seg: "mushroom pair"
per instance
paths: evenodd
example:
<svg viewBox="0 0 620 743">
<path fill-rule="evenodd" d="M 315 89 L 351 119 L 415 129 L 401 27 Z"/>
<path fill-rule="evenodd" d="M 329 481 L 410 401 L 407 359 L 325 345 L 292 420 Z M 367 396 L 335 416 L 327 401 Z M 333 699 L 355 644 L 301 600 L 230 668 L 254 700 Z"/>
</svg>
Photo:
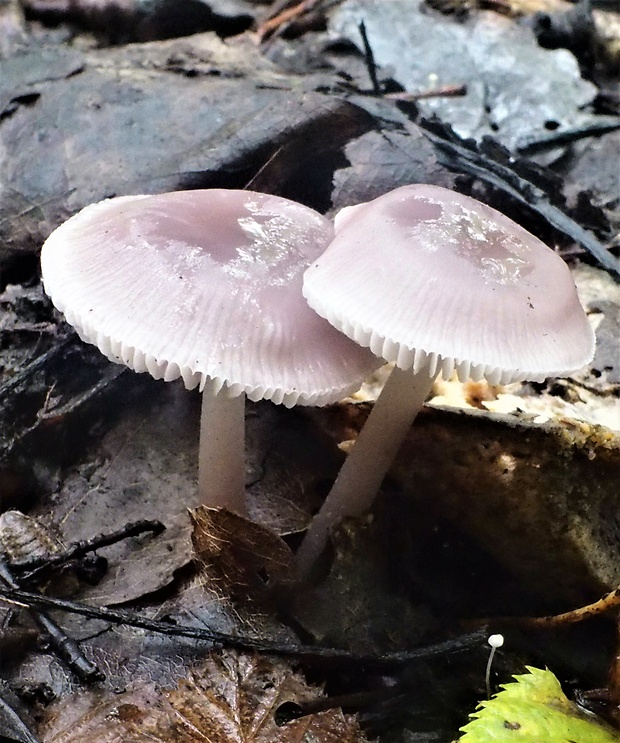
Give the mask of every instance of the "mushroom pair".
<svg viewBox="0 0 620 743">
<path fill-rule="evenodd" d="M 345 208 L 336 216 L 336 236 L 322 256 L 304 273 L 303 292 L 311 307 L 343 333 L 395 366 L 344 464 L 328 497 L 309 529 L 296 557 L 301 574 L 306 576 L 326 543 L 330 527 L 344 517 L 366 512 L 404 438 L 439 372 L 447 379 L 455 370 L 461 381 L 486 379 L 493 385 L 525 380 L 539 381 L 579 369 L 593 359 L 594 334 L 578 299 L 569 269 L 562 259 L 537 238 L 496 210 L 469 197 L 436 186 L 414 185 L 399 188 L 366 204 Z"/>
<path fill-rule="evenodd" d="M 197 387 L 203 392 L 199 460 L 199 488 L 202 502 L 245 514 L 244 399 L 266 399 L 286 405 L 325 405 L 353 392 L 381 361 L 331 326 L 308 306 L 301 293 L 303 271 L 323 252 L 333 237 L 333 224 L 313 210 L 283 198 L 246 191 L 212 189 L 114 198 L 87 207 L 56 229 L 42 246 L 41 263 L 45 291 L 83 340 L 94 344 L 111 360 L 167 381 L 181 377 L 188 390 Z"/>
<path fill-rule="evenodd" d="M 325 544 L 331 527 L 343 517 L 367 511 L 394 456 L 438 373 L 504 384 L 516 380 L 537 380 L 579 369 L 593 357 L 594 336 L 579 301 L 567 266 L 551 249 L 501 213 L 470 198 L 439 187 L 418 185 L 402 187 L 369 203 L 341 210 L 334 226 L 317 212 L 285 199 L 244 191 L 211 190 L 115 198 L 87 207 L 52 233 L 43 247 L 41 259 L 45 290 L 84 340 L 96 344 L 108 358 L 167 381 L 181 377 L 187 387 L 203 390 L 198 484 L 203 502 L 245 514 L 244 469 L 244 396 L 290 405 L 320 405 L 333 402 L 357 388 L 364 377 L 386 359 L 396 365 L 324 504 L 311 525 L 297 557 L 302 576 L 308 573 Z"/>
</svg>

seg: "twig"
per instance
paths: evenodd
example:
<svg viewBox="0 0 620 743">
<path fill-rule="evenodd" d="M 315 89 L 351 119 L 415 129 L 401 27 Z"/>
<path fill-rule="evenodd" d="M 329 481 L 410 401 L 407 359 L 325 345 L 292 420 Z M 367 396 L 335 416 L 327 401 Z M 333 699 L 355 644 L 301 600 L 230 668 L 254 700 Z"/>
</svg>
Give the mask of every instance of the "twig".
<svg viewBox="0 0 620 743">
<path fill-rule="evenodd" d="M 375 59 L 368 37 L 364 21 L 363 20 L 358 23 L 359 31 L 362 39 L 364 50 L 364 56 L 367 69 L 371 81 L 374 94 L 378 96 L 382 95 L 382 89 L 378 79 Z"/>
<path fill-rule="evenodd" d="M 467 86 L 463 84 L 458 85 L 447 85 L 420 91 L 415 93 L 405 91 L 388 93 L 384 96 L 386 99 L 398 101 L 413 101 L 430 98 L 439 97 L 459 97 L 467 95 Z"/>
<path fill-rule="evenodd" d="M 26 604 L 35 623 L 48 637 L 53 648 L 71 670 L 84 682 L 90 683 L 104 679 L 103 675 L 97 667 L 85 657 L 76 641 L 68 636 L 58 625 L 43 612 L 33 607 L 35 603 L 31 601 L 22 602 Z M 7 564 L 0 557 L 0 596 L 4 590 L 20 592 L 19 585 L 15 580 Z M 2 585 L 4 582 L 9 588 L 4 589 Z"/>
<path fill-rule="evenodd" d="M 620 606 L 620 587 L 618 587 L 597 601 L 585 606 L 560 614 L 541 617 L 523 618 L 516 620 L 518 624 L 522 626 L 541 627 L 554 627 L 577 623 L 610 611 Z"/>
<path fill-rule="evenodd" d="M 339 708 L 347 708 L 354 709 L 358 712 L 362 709 L 402 695 L 401 690 L 396 686 L 389 686 L 371 690 L 333 696 L 321 697 L 307 701 L 302 701 L 296 705 L 297 709 L 291 716 L 296 719 L 328 710 Z"/>
<path fill-rule="evenodd" d="M 38 416 L 38 420 L 42 421 L 61 418 L 68 414 L 72 413 L 104 389 L 111 383 L 127 371 L 127 367 L 115 364 L 111 364 L 104 371 L 101 378 L 97 382 L 80 394 L 72 398 L 65 404 L 46 410 L 41 411 Z"/>
<path fill-rule="evenodd" d="M 288 7 L 262 23 L 257 30 L 258 37 L 261 41 L 268 35 L 274 32 L 283 25 L 296 19 L 304 13 L 313 9 L 315 5 L 319 4 L 321 0 L 303 0 L 292 7 Z"/>
<path fill-rule="evenodd" d="M 64 338 L 57 344 L 38 356 L 15 374 L 9 377 L 7 381 L 0 385 L 0 399 L 16 387 L 23 383 L 26 379 L 37 371 L 47 363 L 52 358 L 58 355 L 68 343 L 72 336 L 69 336 Z"/>
<path fill-rule="evenodd" d="M 399 667 L 423 659 L 461 652 L 480 646 L 487 636 L 486 630 L 480 630 L 452 639 L 407 651 L 363 655 L 329 647 L 305 645 L 293 645 L 257 638 L 252 638 L 220 632 L 212 629 L 177 625 L 144 617 L 133 612 L 101 608 L 9 588 L 0 588 L 0 598 L 24 603 L 31 607 L 50 607 L 118 625 L 124 625 L 173 636 L 179 636 L 220 645 L 262 652 L 285 657 L 291 657 L 308 662 L 324 662 L 353 664 L 381 669 Z"/>
<path fill-rule="evenodd" d="M 127 371 L 126 367 L 110 363 L 98 381 L 78 396 L 72 398 L 65 404 L 40 413 L 32 424 L 24 428 L 9 439 L 4 446 L 0 440 L 0 455 L 8 456 L 16 445 L 39 428 L 46 421 L 59 419 L 73 412 L 97 395 L 120 376 Z"/>
<path fill-rule="evenodd" d="M 490 626 L 494 627 L 513 626 L 533 628 L 555 628 L 577 623 L 608 612 L 620 606 L 620 585 L 618 587 L 593 603 L 559 614 L 540 617 L 507 617 L 483 618 L 467 622 L 467 626 L 474 627 Z"/>
<path fill-rule="evenodd" d="M 57 566 L 81 557 L 90 552 L 116 543 L 124 539 L 150 532 L 156 535 L 162 532 L 166 528 L 161 522 L 154 520 L 140 520 L 126 525 L 122 528 L 111 533 L 98 535 L 90 539 L 77 542 L 70 545 L 64 550 L 58 554 L 43 556 L 35 555 L 19 560 L 11 560 L 10 566 L 13 571 L 28 572 L 27 579 L 34 577 L 42 570 Z"/>
<path fill-rule="evenodd" d="M 620 129 L 620 121 L 616 118 L 610 121 L 608 120 L 593 122 L 583 126 L 550 133 L 546 135 L 525 142 L 517 147 L 518 154 L 529 156 L 549 149 L 553 147 L 574 142 L 584 138 L 598 136 Z"/>
</svg>

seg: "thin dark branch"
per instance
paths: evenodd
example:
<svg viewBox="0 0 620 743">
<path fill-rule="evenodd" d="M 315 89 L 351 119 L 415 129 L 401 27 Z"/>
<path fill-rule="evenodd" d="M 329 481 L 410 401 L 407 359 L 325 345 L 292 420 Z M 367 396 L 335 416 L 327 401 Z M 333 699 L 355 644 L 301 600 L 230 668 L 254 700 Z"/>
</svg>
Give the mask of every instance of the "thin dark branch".
<svg viewBox="0 0 620 743">
<path fill-rule="evenodd" d="M 64 338 L 52 347 L 35 358 L 13 375 L 8 377 L 7 381 L 0 385 L 0 399 L 8 393 L 20 385 L 24 383 L 26 379 L 47 364 L 49 360 L 59 355 L 67 345 L 72 336 Z"/>
<path fill-rule="evenodd" d="M 103 679 L 103 675 L 97 667 L 85 657 L 78 643 L 64 632 L 60 626 L 47 616 L 44 612 L 37 608 L 35 602 L 28 602 L 28 608 L 35 623 L 47 636 L 51 645 L 59 656 L 66 664 L 82 681 L 89 683 Z M 19 585 L 14 578 L 8 565 L 0 557 L 0 594 L 5 590 L 19 591 Z M 3 583 L 9 588 L 3 589 Z"/>
<path fill-rule="evenodd" d="M 140 520 L 126 525 L 120 529 L 108 534 L 100 534 L 90 539 L 70 544 L 67 549 L 57 554 L 44 556 L 33 556 L 20 560 L 11 560 L 11 570 L 29 573 L 28 578 L 35 577 L 39 571 L 60 565 L 81 557 L 90 552 L 116 543 L 126 538 L 134 537 L 149 532 L 155 535 L 159 534 L 166 528 L 161 522 L 154 520 Z"/>
<path fill-rule="evenodd" d="M 45 410 L 41 411 L 38 416 L 39 421 L 56 418 L 60 418 L 73 412 L 97 395 L 120 376 L 127 372 L 128 368 L 123 365 L 109 364 L 103 371 L 100 379 L 82 393 L 72 398 L 66 403 L 62 405 L 54 407 L 47 411 Z"/>
<path fill-rule="evenodd" d="M 50 410 L 41 410 L 33 423 L 21 430 L 9 439 L 4 445 L 0 441 L 0 456 L 8 456 L 16 446 L 28 436 L 36 431 L 45 420 L 60 418 L 72 413 L 97 395 L 128 370 L 126 367 L 110 363 L 103 372 L 101 378 L 84 392 L 72 398 L 63 405 L 55 407 Z"/>
<path fill-rule="evenodd" d="M 382 94 L 381 86 L 378 79 L 375 59 L 368 37 L 364 21 L 362 19 L 358 25 L 364 48 L 364 56 L 366 65 L 371 81 L 374 94 L 378 96 Z"/>
<path fill-rule="evenodd" d="M 356 692 L 334 696 L 321 697 L 305 702 L 299 703 L 298 714 L 294 717 L 301 717 L 331 709 L 339 708 L 352 709 L 359 711 L 363 709 L 394 698 L 402 694 L 399 686 L 388 686 L 365 691 Z"/>
<path fill-rule="evenodd" d="M 245 637 L 205 628 L 190 627 L 147 618 L 133 612 L 101 608 L 18 590 L 0 587 L 0 596 L 10 601 L 31 607 L 49 607 L 117 625 L 124 625 L 173 636 L 185 637 L 218 645 L 262 652 L 312 663 L 323 662 L 353 664 L 369 668 L 386 669 L 404 666 L 420 660 L 462 652 L 482 645 L 487 634 L 484 629 L 441 642 L 405 651 L 363 655 L 329 647 L 287 644 L 258 638 Z"/>
<path fill-rule="evenodd" d="M 603 121 L 595 121 L 583 126 L 548 133 L 547 135 L 528 140 L 517 147 L 517 151 L 520 155 L 527 156 L 546 151 L 554 147 L 574 142 L 589 137 L 598 136 L 620 129 L 620 120 L 616 118 L 611 120 L 601 117 Z"/>
</svg>

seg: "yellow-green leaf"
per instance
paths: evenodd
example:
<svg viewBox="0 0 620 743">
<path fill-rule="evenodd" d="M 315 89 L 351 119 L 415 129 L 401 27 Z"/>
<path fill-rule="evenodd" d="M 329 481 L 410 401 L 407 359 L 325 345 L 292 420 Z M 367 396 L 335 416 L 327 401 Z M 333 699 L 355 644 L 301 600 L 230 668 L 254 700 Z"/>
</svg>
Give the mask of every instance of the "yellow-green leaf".
<svg viewBox="0 0 620 743">
<path fill-rule="evenodd" d="M 516 681 L 503 685 L 503 690 L 488 701 L 482 702 L 477 710 L 470 715 L 471 721 L 461 729 L 464 735 L 459 739 L 459 743 L 546 743 L 619 743 L 620 735 L 594 717 L 583 712 L 566 697 L 557 678 L 550 671 L 528 667 L 529 674 L 515 676 Z"/>
</svg>

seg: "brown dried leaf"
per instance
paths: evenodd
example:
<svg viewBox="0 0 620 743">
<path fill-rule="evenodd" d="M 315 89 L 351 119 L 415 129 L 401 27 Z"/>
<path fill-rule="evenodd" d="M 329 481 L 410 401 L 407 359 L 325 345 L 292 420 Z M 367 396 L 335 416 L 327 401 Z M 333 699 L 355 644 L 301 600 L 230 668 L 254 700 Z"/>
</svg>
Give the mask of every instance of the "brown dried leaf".
<svg viewBox="0 0 620 743">
<path fill-rule="evenodd" d="M 131 691 L 104 699 L 91 697 L 91 706 L 75 718 L 73 696 L 52 711 L 52 724 L 47 730 L 46 743 L 133 743 L 148 741 L 155 743 L 316 743 L 363 743 L 367 740 L 353 717 L 344 715 L 340 709 L 325 710 L 278 726 L 274 717 L 279 707 L 286 702 L 301 703 L 320 697 L 320 692 L 309 688 L 300 674 L 295 673 L 283 662 L 261 657 L 223 651 L 208 658 L 202 667 L 197 668 L 180 681 L 175 689 L 160 691 L 145 683 L 136 684 Z"/>
<path fill-rule="evenodd" d="M 202 580 L 209 588 L 213 588 L 229 597 L 244 600 L 262 600 L 265 596 L 267 582 L 289 583 L 293 580 L 292 553 L 284 541 L 273 532 L 263 526 L 222 509 L 215 509 L 202 506 L 190 512 L 194 527 L 192 539 Z"/>
<path fill-rule="evenodd" d="M 161 616 L 174 616 L 180 623 L 206 627 L 217 631 L 279 642 L 296 642 L 295 636 L 278 618 L 277 605 L 281 586 L 290 582 L 293 574 L 291 551 L 281 539 L 267 528 L 224 510 L 200 507 L 191 512 L 195 570 L 178 592 L 160 607 Z"/>
</svg>

